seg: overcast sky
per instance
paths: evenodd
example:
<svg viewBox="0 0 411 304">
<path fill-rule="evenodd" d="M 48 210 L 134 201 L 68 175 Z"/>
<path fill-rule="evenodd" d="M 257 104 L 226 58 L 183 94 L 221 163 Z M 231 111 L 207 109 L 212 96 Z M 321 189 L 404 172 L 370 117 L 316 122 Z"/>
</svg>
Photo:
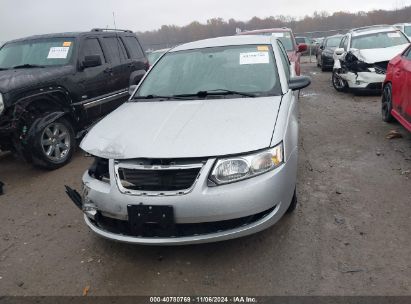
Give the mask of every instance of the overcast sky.
<svg viewBox="0 0 411 304">
<path fill-rule="evenodd" d="M 0 42 L 35 34 L 71 31 L 84 31 L 96 27 L 113 27 L 113 11 L 115 13 L 117 28 L 124 28 L 136 31 L 142 31 L 156 29 L 165 24 L 185 25 L 195 20 L 202 22 L 214 17 L 221 17 L 225 19 L 233 18 L 237 20 L 245 21 L 254 16 L 262 17 L 281 15 L 288 15 L 299 17 L 318 11 L 326 10 L 330 13 L 343 10 L 352 12 L 361 11 L 367 11 L 375 9 L 394 9 L 407 5 L 411 5 L 411 0 L 346 0 L 342 1 L 316 0 L 303 1 L 299 0 L 194 0 L 8 0 L 0 0 Z"/>
</svg>

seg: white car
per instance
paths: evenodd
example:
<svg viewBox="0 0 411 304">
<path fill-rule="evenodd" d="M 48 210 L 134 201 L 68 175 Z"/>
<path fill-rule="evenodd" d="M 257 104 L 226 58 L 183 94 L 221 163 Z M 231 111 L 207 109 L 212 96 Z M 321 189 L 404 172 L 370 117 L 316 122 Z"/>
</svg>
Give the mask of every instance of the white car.
<svg viewBox="0 0 411 304">
<path fill-rule="evenodd" d="M 404 50 L 408 46 L 410 41 L 406 35 L 395 27 L 386 25 L 373 26 L 353 29 L 342 38 L 340 45 L 334 52 L 334 63 L 332 79 L 332 84 L 337 91 L 345 91 L 348 89 L 357 91 L 361 90 L 366 91 L 374 90 L 381 91 L 387 68 L 389 61 Z"/>
<path fill-rule="evenodd" d="M 245 35 L 210 39 L 181 45 L 169 51 L 156 62 L 135 90 L 129 101 L 102 120 L 87 134 L 81 144 L 82 149 L 95 157 L 95 164 L 84 173 L 82 195 L 67 186 L 67 194 L 83 212 L 86 223 L 98 235 L 114 240 L 138 244 L 189 244 L 224 240 L 247 235 L 263 230 L 277 222 L 286 212 L 295 209 L 298 148 L 298 103 L 296 91 L 310 85 L 310 78 L 302 76 L 294 77 L 286 51 L 280 41 L 271 36 L 249 36 Z"/>
<path fill-rule="evenodd" d="M 397 23 L 399 24 L 394 24 L 394 28 L 395 27 L 399 29 L 406 35 L 407 35 L 410 40 L 411 38 L 411 23 Z"/>
</svg>

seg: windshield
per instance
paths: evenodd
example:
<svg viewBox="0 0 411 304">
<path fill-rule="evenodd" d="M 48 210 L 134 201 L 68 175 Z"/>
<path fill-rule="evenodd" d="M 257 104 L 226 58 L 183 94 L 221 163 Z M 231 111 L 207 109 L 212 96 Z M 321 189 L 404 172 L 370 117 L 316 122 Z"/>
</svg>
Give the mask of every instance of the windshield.
<svg viewBox="0 0 411 304">
<path fill-rule="evenodd" d="M 404 28 L 404 32 L 407 36 L 411 37 L 411 26 L 405 26 Z"/>
<path fill-rule="evenodd" d="M 409 43 L 408 39 L 399 31 L 393 32 L 383 32 L 365 35 L 354 37 L 352 39 L 351 48 L 362 49 L 370 49 L 385 48 L 405 44 Z"/>
<path fill-rule="evenodd" d="M 217 91 L 232 91 L 255 94 L 255 96 L 281 95 L 280 84 L 272 49 L 270 45 L 243 45 L 241 46 L 230 46 L 207 48 L 176 52 L 168 53 L 162 57 L 147 76 L 134 97 L 154 95 L 159 96 L 167 96 L 193 94 L 200 92 Z M 225 97 L 230 99 L 230 94 Z"/>
<path fill-rule="evenodd" d="M 326 42 L 326 47 L 338 47 L 341 41 L 342 37 L 331 37 L 333 38 L 328 38 Z"/>
<path fill-rule="evenodd" d="M 51 66 L 68 64 L 72 55 L 74 42 L 74 38 L 52 38 L 48 39 L 29 40 L 10 43 L 5 44 L 0 50 L 0 69 L 8 69 L 21 66 Z"/>
</svg>

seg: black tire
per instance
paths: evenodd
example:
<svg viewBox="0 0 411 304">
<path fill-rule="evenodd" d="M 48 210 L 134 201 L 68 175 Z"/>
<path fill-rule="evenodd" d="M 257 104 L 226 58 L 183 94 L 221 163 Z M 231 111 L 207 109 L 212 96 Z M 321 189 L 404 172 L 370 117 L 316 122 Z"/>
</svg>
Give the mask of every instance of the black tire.
<svg viewBox="0 0 411 304">
<path fill-rule="evenodd" d="M 348 85 L 346 81 L 339 76 L 338 77 L 337 73 L 335 69 L 332 74 L 332 83 L 334 88 L 339 92 L 346 92 L 348 88 Z"/>
<path fill-rule="evenodd" d="M 288 208 L 286 212 L 286 213 L 290 214 L 291 213 L 296 209 L 298 202 L 296 190 L 295 188 L 294 192 L 293 197 L 291 201 L 291 203 Z"/>
<path fill-rule="evenodd" d="M 34 147 L 32 155 L 32 160 L 34 165 L 50 170 L 54 170 L 64 166 L 69 163 L 75 151 L 76 143 L 73 127 L 69 121 L 63 118 L 59 118 L 59 119 L 49 124 L 36 134 L 34 140 Z"/>
<path fill-rule="evenodd" d="M 322 72 L 326 72 L 327 70 L 327 68 L 325 67 L 323 62 L 321 62 L 321 70 Z"/>
<path fill-rule="evenodd" d="M 389 83 L 384 86 L 382 94 L 382 105 L 381 110 L 382 116 L 382 120 L 386 122 L 393 122 L 394 118 L 391 113 L 392 107 L 392 87 L 391 83 Z"/>
</svg>

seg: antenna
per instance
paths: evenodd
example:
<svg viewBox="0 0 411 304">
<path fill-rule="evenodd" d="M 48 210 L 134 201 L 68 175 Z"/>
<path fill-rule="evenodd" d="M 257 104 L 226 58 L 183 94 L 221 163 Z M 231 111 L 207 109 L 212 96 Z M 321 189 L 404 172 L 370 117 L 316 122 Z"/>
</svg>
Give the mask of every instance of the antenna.
<svg viewBox="0 0 411 304">
<path fill-rule="evenodd" d="M 116 24 L 115 18 L 115 14 L 114 11 L 112 12 L 113 18 L 114 28 L 116 33 L 116 37 L 118 52 L 120 62 L 122 61 L 121 58 L 120 45 L 120 41 L 118 35 Z"/>
</svg>

